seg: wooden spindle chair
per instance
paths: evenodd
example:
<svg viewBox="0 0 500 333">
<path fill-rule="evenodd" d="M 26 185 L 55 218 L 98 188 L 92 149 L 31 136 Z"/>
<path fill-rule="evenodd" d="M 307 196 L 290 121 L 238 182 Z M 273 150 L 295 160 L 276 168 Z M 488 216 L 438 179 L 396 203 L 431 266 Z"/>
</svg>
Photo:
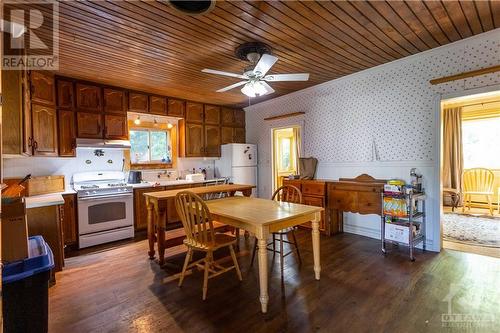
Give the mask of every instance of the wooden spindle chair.
<svg viewBox="0 0 500 333">
<path fill-rule="evenodd" d="M 208 288 L 208 279 L 217 276 L 230 270 L 235 269 L 240 282 L 242 278 L 236 257 L 233 246 L 236 242 L 236 238 L 230 235 L 225 234 L 215 233 L 213 225 L 213 220 L 209 210 L 203 199 L 194 193 L 187 191 L 182 191 L 177 194 L 175 200 L 176 208 L 182 222 L 186 235 L 184 243 L 188 248 L 178 285 L 181 287 L 187 269 L 195 266 L 204 270 L 203 293 L 202 299 L 205 300 Z M 213 256 L 213 252 L 223 247 L 228 247 L 233 261 L 233 266 L 228 267 L 224 267 L 215 262 Z M 200 251 L 206 253 L 205 257 L 197 261 L 191 262 L 194 251 Z"/>
<path fill-rule="evenodd" d="M 299 263 L 301 263 L 301 258 L 295 232 L 296 227 L 291 227 L 272 233 L 272 242 L 267 245 L 267 249 L 273 252 L 273 255 L 278 252 L 280 256 L 281 277 L 283 278 L 284 266 L 284 257 L 285 257 L 293 253 L 293 249 L 287 253 L 284 253 L 283 245 L 286 243 L 294 246 L 298 257 Z M 298 188 L 292 185 L 285 185 L 278 188 L 274 193 L 271 200 L 302 204 L 302 193 Z M 257 249 L 257 239 L 255 239 L 254 247 L 251 261 L 251 265 L 253 265 Z M 287 235 L 291 234 L 293 239 L 292 241 L 283 239 L 283 236 Z M 276 250 L 276 241 L 279 241 L 279 250 Z M 271 244 L 272 248 L 268 248 Z"/>
</svg>

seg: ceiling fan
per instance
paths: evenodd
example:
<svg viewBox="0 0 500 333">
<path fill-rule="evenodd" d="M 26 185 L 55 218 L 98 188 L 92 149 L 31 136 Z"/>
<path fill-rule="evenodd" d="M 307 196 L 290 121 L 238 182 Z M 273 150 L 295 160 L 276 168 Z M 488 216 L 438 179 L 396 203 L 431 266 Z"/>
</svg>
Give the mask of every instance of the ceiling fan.
<svg viewBox="0 0 500 333">
<path fill-rule="evenodd" d="M 272 55 L 269 47 L 265 44 L 257 42 L 241 44 L 236 50 L 236 56 L 241 59 L 249 61 L 251 65 L 245 68 L 243 74 L 239 74 L 210 69 L 203 69 L 202 72 L 207 73 L 232 77 L 244 80 L 218 90 L 216 92 L 225 92 L 243 85 L 241 92 L 249 97 L 263 96 L 276 91 L 266 82 L 291 81 L 306 81 L 310 78 L 308 73 L 283 74 L 272 74 L 266 75 L 269 70 L 279 59 Z"/>
</svg>

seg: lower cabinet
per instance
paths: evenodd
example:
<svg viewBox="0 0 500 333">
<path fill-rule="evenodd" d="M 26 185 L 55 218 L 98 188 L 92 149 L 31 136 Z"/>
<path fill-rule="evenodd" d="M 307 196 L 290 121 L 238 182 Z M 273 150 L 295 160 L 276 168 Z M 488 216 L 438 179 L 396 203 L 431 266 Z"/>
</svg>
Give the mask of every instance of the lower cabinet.
<svg viewBox="0 0 500 333">
<path fill-rule="evenodd" d="M 62 223 L 62 229 L 64 245 L 73 245 L 77 244 L 78 236 L 77 220 L 76 209 L 76 194 L 69 194 L 63 195 L 64 201 L 64 205 L 60 206 L 60 215 Z"/>
<path fill-rule="evenodd" d="M 134 216 L 135 214 L 134 222 L 135 230 L 143 230 L 147 229 L 147 207 L 145 198 L 143 194 L 149 192 L 164 191 L 166 187 L 160 186 L 158 187 L 154 187 L 140 188 L 134 189 Z"/>
</svg>

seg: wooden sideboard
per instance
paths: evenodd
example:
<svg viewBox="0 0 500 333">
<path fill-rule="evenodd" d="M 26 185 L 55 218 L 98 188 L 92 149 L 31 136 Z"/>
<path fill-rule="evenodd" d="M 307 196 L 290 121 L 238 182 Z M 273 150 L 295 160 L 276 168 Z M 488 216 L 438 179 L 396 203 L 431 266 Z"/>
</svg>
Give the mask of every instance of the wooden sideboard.
<svg viewBox="0 0 500 333">
<path fill-rule="evenodd" d="M 330 227 L 331 233 L 335 234 L 343 231 L 343 212 L 348 212 L 364 214 L 381 214 L 381 196 L 386 180 L 376 179 L 366 174 L 363 174 L 355 178 L 341 178 L 337 181 L 328 181 L 327 188 L 328 203 L 327 207 L 330 214 Z"/>
<path fill-rule="evenodd" d="M 302 193 L 303 199 L 303 203 L 307 205 L 316 206 L 325 208 L 327 203 L 327 194 L 326 181 L 322 180 L 305 180 L 297 179 L 293 180 L 285 179 L 283 181 L 283 185 L 292 185 L 298 188 Z M 325 211 L 321 211 L 321 219 L 319 228 L 324 234 L 330 235 L 331 230 L 328 222 L 329 218 L 328 214 L 325 214 Z M 304 227 L 311 228 L 311 222 L 306 222 L 308 223 L 303 224 Z"/>
</svg>

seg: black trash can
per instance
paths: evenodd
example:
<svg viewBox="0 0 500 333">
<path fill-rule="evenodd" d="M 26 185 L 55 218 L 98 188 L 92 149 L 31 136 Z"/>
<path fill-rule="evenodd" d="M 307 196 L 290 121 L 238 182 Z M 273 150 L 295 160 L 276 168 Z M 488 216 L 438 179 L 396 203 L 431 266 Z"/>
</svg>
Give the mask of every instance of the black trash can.
<svg viewBox="0 0 500 333">
<path fill-rule="evenodd" d="M 48 290 L 51 271 L 54 267 L 54 259 L 51 249 L 41 236 L 34 236 L 29 238 L 29 258 L 4 265 L 2 276 L 3 308 L 4 333 L 22 333 L 26 332 L 35 333 L 48 331 Z"/>
</svg>

